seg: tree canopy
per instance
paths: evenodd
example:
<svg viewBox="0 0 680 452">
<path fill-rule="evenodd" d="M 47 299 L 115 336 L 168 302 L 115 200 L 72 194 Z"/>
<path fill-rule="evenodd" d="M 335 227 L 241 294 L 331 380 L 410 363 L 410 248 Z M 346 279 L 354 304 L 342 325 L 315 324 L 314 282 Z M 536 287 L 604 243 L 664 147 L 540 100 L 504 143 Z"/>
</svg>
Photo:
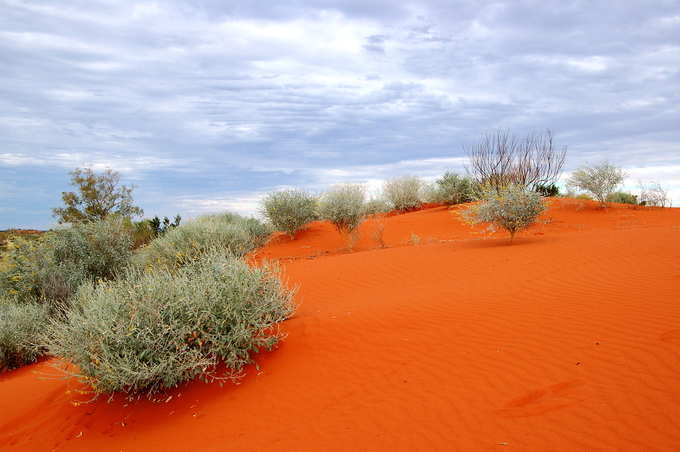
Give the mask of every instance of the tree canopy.
<svg viewBox="0 0 680 452">
<path fill-rule="evenodd" d="M 113 214 L 125 217 L 134 217 L 143 215 L 143 210 L 133 204 L 132 192 L 134 188 L 120 184 L 120 174 L 108 168 L 100 174 L 95 173 L 91 168 L 77 168 L 71 172 L 71 184 L 78 189 L 72 192 L 62 192 L 62 197 L 65 207 L 53 208 L 53 214 L 60 223 L 82 223 L 102 220 Z"/>
</svg>

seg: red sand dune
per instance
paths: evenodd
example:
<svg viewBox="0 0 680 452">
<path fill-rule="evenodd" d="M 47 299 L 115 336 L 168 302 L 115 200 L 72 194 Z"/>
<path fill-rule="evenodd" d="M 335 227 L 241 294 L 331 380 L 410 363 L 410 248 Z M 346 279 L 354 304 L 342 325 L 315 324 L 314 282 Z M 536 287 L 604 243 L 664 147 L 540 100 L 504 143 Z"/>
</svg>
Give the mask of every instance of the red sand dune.
<svg viewBox="0 0 680 452">
<path fill-rule="evenodd" d="M 297 314 L 283 325 L 289 336 L 276 351 L 256 356 L 261 371 L 251 367 L 240 385 L 191 383 L 169 393 L 161 403 L 100 400 L 76 406 L 71 402 L 87 398 L 73 381 L 44 379 L 43 373 L 53 373 L 49 361 L 0 375 L 0 450 L 38 451 L 349 450 L 680 451 L 680 209 L 633 209 L 618 205 L 603 211 L 584 201 L 556 200 L 538 225 L 518 236 L 510 247 L 506 236 L 463 225 L 451 211 L 442 207 L 366 221 L 354 252 L 346 252 L 343 240 L 328 224 L 316 223 L 292 241 L 281 235 L 254 257 L 280 260 L 291 285 L 299 285 Z M 384 250 L 372 235 L 381 221 L 384 225 Z M 419 245 L 408 244 L 412 233 L 420 237 Z"/>
</svg>

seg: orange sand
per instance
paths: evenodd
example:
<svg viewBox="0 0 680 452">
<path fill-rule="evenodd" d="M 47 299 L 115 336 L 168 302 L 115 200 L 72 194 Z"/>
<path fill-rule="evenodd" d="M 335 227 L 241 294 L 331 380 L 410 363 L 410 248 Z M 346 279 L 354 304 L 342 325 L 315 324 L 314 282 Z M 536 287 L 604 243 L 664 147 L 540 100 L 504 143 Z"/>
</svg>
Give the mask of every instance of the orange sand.
<svg viewBox="0 0 680 452">
<path fill-rule="evenodd" d="M 262 370 L 250 369 L 240 385 L 191 383 L 165 395 L 167 403 L 104 401 L 75 406 L 70 402 L 83 399 L 75 382 L 43 378 L 42 373 L 53 373 L 49 361 L 0 375 L 0 450 L 49 451 L 88 451 L 359 450 L 671 451 L 680 449 L 680 209 L 631 209 L 620 205 L 603 211 L 586 202 L 560 199 L 544 216 L 542 223 L 518 236 L 511 247 L 503 234 L 488 235 L 483 228 L 470 228 L 444 207 L 367 221 L 353 253 L 343 250 L 344 242 L 328 224 L 316 223 L 292 242 L 282 235 L 257 254 L 256 259 L 280 259 L 290 283 L 299 286 L 297 314 L 283 325 L 289 336 L 278 350 L 255 357 Z M 378 249 L 373 233 L 378 223 L 383 221 L 385 249 Z M 411 234 L 419 235 L 420 244 L 408 244 Z"/>
</svg>

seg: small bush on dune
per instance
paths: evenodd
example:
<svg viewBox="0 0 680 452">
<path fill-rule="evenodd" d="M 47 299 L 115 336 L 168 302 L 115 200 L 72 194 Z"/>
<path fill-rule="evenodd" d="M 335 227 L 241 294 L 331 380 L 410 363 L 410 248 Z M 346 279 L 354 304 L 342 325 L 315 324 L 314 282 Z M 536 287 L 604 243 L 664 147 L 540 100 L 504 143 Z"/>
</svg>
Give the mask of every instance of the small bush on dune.
<svg viewBox="0 0 680 452">
<path fill-rule="evenodd" d="M 264 244 L 272 231 L 268 226 L 253 218 L 245 218 L 235 214 L 226 213 L 222 214 L 203 216 L 171 229 L 162 236 L 152 241 L 145 247 L 139 250 L 133 261 L 137 266 L 172 269 L 180 267 L 197 259 L 210 250 L 215 249 L 221 249 L 235 256 L 242 256 Z"/>
<path fill-rule="evenodd" d="M 585 166 L 578 169 L 573 172 L 567 183 L 568 187 L 572 187 L 586 192 L 591 195 L 603 205 L 606 205 L 607 198 L 623 181 L 625 177 L 625 173 L 619 168 L 606 162 L 593 166 Z"/>
<path fill-rule="evenodd" d="M 640 186 L 641 191 L 640 196 L 640 205 L 665 208 L 663 207 L 670 207 L 671 201 L 668 196 L 668 191 L 658 183 L 644 184 L 641 181 Z"/>
<path fill-rule="evenodd" d="M 329 221 L 335 225 L 339 232 L 344 233 L 351 233 L 356 230 L 366 215 L 365 204 L 365 188 L 360 185 L 342 185 L 334 187 L 323 195 L 319 203 L 319 213 L 321 218 Z"/>
<path fill-rule="evenodd" d="M 469 202 L 473 200 L 474 196 L 473 182 L 471 178 L 466 177 L 450 172 L 446 172 L 443 176 L 436 180 L 433 189 L 431 201 L 451 205 L 459 204 Z"/>
<path fill-rule="evenodd" d="M 317 219 L 317 198 L 309 193 L 298 190 L 286 190 L 268 194 L 264 199 L 262 203 L 262 213 L 272 224 L 276 229 L 285 232 L 293 237 L 295 233 L 304 227 L 308 223 Z"/>
<path fill-rule="evenodd" d="M 386 200 L 380 197 L 379 197 L 368 200 L 365 205 L 365 209 L 366 215 L 375 215 L 389 212 L 392 208 L 390 203 Z"/>
<path fill-rule="evenodd" d="M 0 297 L 0 371 L 13 369 L 34 362 L 46 352 L 40 345 L 41 341 L 40 337 L 48 323 L 48 310 L 46 306 L 34 303 L 22 303 L 12 299 Z"/>
<path fill-rule="evenodd" d="M 516 233 L 532 225 L 545 209 L 544 203 L 540 195 L 534 191 L 515 185 L 511 185 L 497 191 L 493 190 L 488 191 L 483 201 L 461 212 L 464 219 L 472 224 L 483 223 L 490 223 L 494 226 L 501 227 L 510 233 L 512 242 Z"/>
<path fill-rule="evenodd" d="M 607 202 L 624 204 L 628 204 L 637 205 L 638 203 L 637 196 L 630 193 L 624 192 L 615 192 L 609 194 L 606 199 Z"/>
<path fill-rule="evenodd" d="M 561 197 L 566 198 L 572 199 L 587 200 L 593 200 L 593 197 L 587 194 L 583 193 L 577 193 L 571 189 L 568 189 L 567 192 L 560 194 Z"/>
<path fill-rule="evenodd" d="M 52 323 L 48 331 L 48 344 L 50 353 L 73 362 L 80 370 L 79 377 L 91 384 L 96 393 L 126 392 L 130 394 L 152 394 L 199 376 L 208 379 L 215 377 L 215 366 L 222 360 L 228 369 L 227 374 L 219 377 L 238 378 L 244 366 L 250 362 L 250 354 L 261 349 L 271 349 L 282 336 L 274 326 L 292 314 L 292 292 L 284 288 L 276 274 L 262 268 L 251 268 L 239 258 L 225 257 L 223 248 L 210 251 L 202 258 L 173 272 L 163 271 L 146 272 L 140 269 L 131 269 L 127 278 L 99 284 L 85 284 L 73 298 L 73 306 L 65 321 Z"/>
<path fill-rule="evenodd" d="M 423 187 L 423 183 L 419 178 L 411 176 L 405 176 L 386 181 L 384 188 L 384 196 L 394 209 L 401 211 L 406 211 L 419 208 L 423 203 L 421 191 Z"/>
<path fill-rule="evenodd" d="M 111 279 L 128 264 L 132 253 L 133 240 L 131 230 L 122 218 L 112 217 L 102 221 L 79 224 L 68 228 L 51 231 L 42 235 L 38 240 L 15 242 L 7 255 L 6 268 L 0 275 L 0 291 L 21 301 L 62 301 L 67 299 L 83 281 L 90 279 Z"/>
</svg>

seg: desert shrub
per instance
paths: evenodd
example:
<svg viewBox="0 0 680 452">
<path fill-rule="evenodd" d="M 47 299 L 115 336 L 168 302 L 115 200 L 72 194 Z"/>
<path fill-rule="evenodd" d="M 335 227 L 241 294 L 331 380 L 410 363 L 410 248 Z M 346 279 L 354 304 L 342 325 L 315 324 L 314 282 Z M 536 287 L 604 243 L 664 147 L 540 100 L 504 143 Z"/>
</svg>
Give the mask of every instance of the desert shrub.
<svg viewBox="0 0 680 452">
<path fill-rule="evenodd" d="M 321 218 L 329 221 L 335 225 L 339 232 L 346 233 L 350 233 L 354 231 L 363 220 L 366 214 L 365 207 L 365 188 L 360 185 L 342 185 L 334 187 L 325 193 L 324 193 L 319 202 L 319 214 Z"/>
<path fill-rule="evenodd" d="M 570 188 L 564 193 L 560 194 L 561 197 L 566 198 L 574 199 L 587 200 L 593 200 L 593 197 L 585 193 L 577 193 Z"/>
<path fill-rule="evenodd" d="M 317 198 L 311 194 L 300 190 L 287 190 L 270 193 L 262 200 L 262 213 L 272 224 L 276 229 L 287 233 L 292 237 L 296 232 L 300 230 L 308 223 L 317 219 Z"/>
<path fill-rule="evenodd" d="M 242 256 L 265 243 L 272 231 L 269 227 L 258 220 L 253 218 L 246 218 L 230 213 L 203 216 L 170 230 L 164 235 L 154 240 L 138 251 L 132 261 L 138 266 L 170 269 L 180 267 L 199 258 L 208 251 L 217 248 L 236 256 Z"/>
<path fill-rule="evenodd" d="M 554 145 L 552 132 L 548 129 L 543 133 L 530 133 L 523 137 L 513 134 L 505 129 L 485 133 L 479 142 L 466 148 L 470 164 L 469 170 L 476 183 L 483 185 L 498 192 L 503 188 L 511 184 L 534 190 L 539 185 L 553 184 L 559 177 L 566 158 L 566 146 L 558 150 Z"/>
<path fill-rule="evenodd" d="M 638 203 L 637 196 L 630 193 L 624 192 L 614 192 L 609 194 L 606 199 L 607 202 L 637 205 Z"/>
<path fill-rule="evenodd" d="M 640 197 L 640 203 L 641 205 L 657 207 L 670 207 L 671 203 L 669 199 L 667 190 L 658 183 L 652 183 L 648 185 L 640 183 L 641 192 Z"/>
<path fill-rule="evenodd" d="M 552 183 L 550 184 L 538 184 L 534 187 L 534 191 L 535 191 L 544 197 L 554 197 L 559 196 L 560 193 L 559 188 L 556 184 Z"/>
<path fill-rule="evenodd" d="M 45 302 L 66 300 L 78 287 L 84 281 L 90 279 L 111 279 L 130 262 L 133 243 L 132 232 L 124 219 L 117 217 L 110 217 L 102 221 L 77 224 L 71 227 L 47 232 L 38 239 L 30 241 L 18 240 L 14 242 L 6 257 L 6 268 L 0 275 L 0 291 L 24 301 L 38 300 Z"/>
<path fill-rule="evenodd" d="M 392 179 L 386 182 L 384 188 L 384 195 L 386 199 L 390 204 L 393 209 L 404 211 L 416 209 L 420 207 L 423 202 L 421 194 L 423 183 L 419 178 L 411 176 L 405 176 Z"/>
<path fill-rule="evenodd" d="M 266 268 L 252 268 L 239 258 L 223 256 L 223 248 L 210 251 L 200 259 L 172 272 L 163 270 L 148 272 L 133 267 L 125 279 L 97 284 L 86 284 L 76 293 L 67 319 L 51 323 L 47 336 L 48 349 L 52 354 L 64 358 L 78 366 L 78 377 L 91 384 L 96 393 L 125 392 L 129 394 L 152 394 L 199 376 L 209 380 L 214 377 L 239 378 L 244 366 L 251 361 L 251 353 L 273 348 L 282 337 L 276 326 L 293 312 L 292 292 L 283 287 L 276 273 Z M 220 361 L 226 364 L 227 372 L 216 374 L 216 366 Z"/>
<path fill-rule="evenodd" d="M 603 205 L 607 203 L 607 198 L 623 181 L 625 177 L 623 170 L 607 162 L 604 162 L 594 166 L 585 166 L 578 169 L 573 172 L 567 182 L 568 187 L 572 187 L 586 192 L 591 195 Z"/>
<path fill-rule="evenodd" d="M 45 353 L 45 349 L 40 345 L 42 343 L 41 336 L 48 323 L 48 310 L 46 306 L 34 303 L 19 302 L 5 297 L 0 297 L 0 371 L 12 369 L 34 362 Z"/>
<path fill-rule="evenodd" d="M 540 195 L 534 191 L 512 184 L 497 191 L 493 190 L 488 191 L 484 200 L 477 204 L 471 206 L 461 213 L 466 220 L 472 224 L 481 223 L 490 223 L 494 226 L 503 228 L 511 234 L 511 242 L 518 231 L 525 229 L 534 223 L 539 215 L 545 210 L 545 205 Z"/>
<path fill-rule="evenodd" d="M 392 208 L 391 204 L 388 201 L 381 197 L 377 197 L 367 201 L 364 207 L 366 215 L 373 215 L 385 213 L 389 212 Z"/>
<path fill-rule="evenodd" d="M 472 179 L 451 172 L 447 172 L 435 181 L 431 201 L 451 205 L 464 203 L 472 201 L 474 196 L 473 183 Z"/>
</svg>

